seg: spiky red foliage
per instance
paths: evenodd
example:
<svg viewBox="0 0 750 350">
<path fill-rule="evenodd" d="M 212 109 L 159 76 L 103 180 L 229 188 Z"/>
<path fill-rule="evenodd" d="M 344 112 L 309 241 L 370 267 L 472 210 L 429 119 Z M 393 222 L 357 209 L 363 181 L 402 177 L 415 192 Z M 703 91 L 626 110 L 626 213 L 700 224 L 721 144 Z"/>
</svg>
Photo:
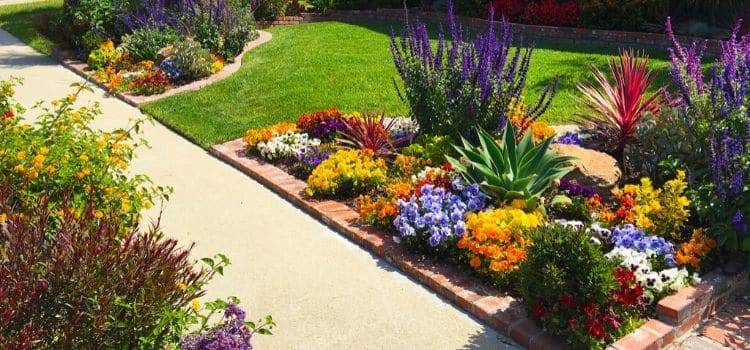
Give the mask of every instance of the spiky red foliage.
<svg viewBox="0 0 750 350">
<path fill-rule="evenodd" d="M 402 145 L 407 141 L 407 137 L 401 138 L 393 141 L 390 136 L 390 130 L 394 125 L 395 119 L 388 120 L 383 116 L 372 114 L 367 114 L 361 117 L 353 118 L 347 121 L 347 130 L 340 132 L 341 136 L 337 141 L 341 145 L 347 148 L 358 149 L 368 149 L 374 152 L 376 156 L 389 158 L 395 155 L 396 149 Z"/>
<path fill-rule="evenodd" d="M 657 116 L 662 102 L 661 98 L 664 87 L 659 88 L 656 92 L 646 97 L 647 92 L 654 78 L 648 68 L 648 56 L 631 50 L 621 50 L 619 59 L 611 58 L 608 63 L 609 68 L 614 78 L 614 85 L 606 77 L 596 66 L 591 69 L 597 86 L 589 83 L 577 83 L 578 88 L 582 93 L 585 99 L 577 99 L 589 112 L 577 114 L 593 127 L 593 131 L 601 137 L 597 138 L 609 144 L 602 145 L 604 149 L 611 153 L 622 162 L 624 147 L 634 141 L 633 134 L 642 116 L 649 112 Z"/>
<path fill-rule="evenodd" d="M 23 213 L 15 212 L 12 200 L 14 189 L 10 180 L 0 184 L 0 214 L 4 214 L 0 226 L 0 239 L 2 243 L 0 263 L 0 348 L 26 348 L 31 344 L 33 348 L 138 348 L 139 337 L 167 332 L 167 324 L 158 325 L 165 310 L 174 310 L 183 306 L 202 293 L 179 286 L 190 286 L 205 276 L 204 272 L 195 271 L 189 254 L 192 247 L 181 248 L 175 240 L 163 238 L 156 227 L 142 233 L 133 232 L 123 238 L 119 220 L 109 214 L 98 219 L 91 208 L 79 216 L 69 212 L 53 220 L 44 197 Z"/>
</svg>

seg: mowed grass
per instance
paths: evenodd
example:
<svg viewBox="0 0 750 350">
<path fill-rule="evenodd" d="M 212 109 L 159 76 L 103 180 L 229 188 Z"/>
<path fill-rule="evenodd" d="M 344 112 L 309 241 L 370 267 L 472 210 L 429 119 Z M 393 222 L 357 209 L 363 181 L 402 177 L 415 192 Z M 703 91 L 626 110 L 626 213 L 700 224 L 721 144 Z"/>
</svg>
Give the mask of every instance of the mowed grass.
<svg viewBox="0 0 750 350">
<path fill-rule="evenodd" d="M 0 28 L 7 31 L 39 52 L 46 55 L 50 54 L 53 43 L 45 36 L 37 32 L 34 25 L 35 21 L 40 15 L 47 14 L 52 14 L 58 11 L 62 8 L 63 0 L 48 0 L 43 1 L 19 4 L 0 6 Z"/>
<path fill-rule="evenodd" d="M 172 127 L 200 145 L 206 147 L 240 137 L 247 129 L 260 127 L 282 121 L 294 121 L 300 114 L 335 106 L 344 111 L 383 111 L 389 114 L 408 115 L 408 105 L 400 100 L 394 87 L 393 78 L 400 83 L 392 61 L 389 45 L 389 33 L 391 26 L 399 30 L 401 23 L 396 21 L 362 21 L 349 23 L 337 22 L 323 22 L 270 28 L 273 40 L 252 50 L 244 57 L 241 70 L 229 78 L 197 91 L 179 95 L 144 105 L 144 111 Z M 606 70 L 606 59 L 619 51 L 616 47 L 545 43 L 536 44 L 526 90 L 527 102 L 535 102 L 544 88 L 558 75 L 560 79 L 558 95 L 543 119 L 553 124 L 571 123 L 579 107 L 572 97 L 578 94 L 574 82 L 590 78 L 589 66 L 594 65 Z M 668 78 L 666 52 L 649 52 L 652 56 L 649 66 L 657 72 L 657 84 L 665 84 Z"/>
</svg>

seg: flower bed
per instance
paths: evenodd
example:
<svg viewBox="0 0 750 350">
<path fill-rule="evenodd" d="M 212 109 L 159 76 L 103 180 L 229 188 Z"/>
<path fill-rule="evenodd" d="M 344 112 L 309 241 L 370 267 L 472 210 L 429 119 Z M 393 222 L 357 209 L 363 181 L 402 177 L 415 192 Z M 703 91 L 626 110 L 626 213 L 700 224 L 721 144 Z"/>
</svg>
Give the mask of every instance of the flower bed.
<svg viewBox="0 0 750 350">
<path fill-rule="evenodd" d="M 256 37 L 253 15 L 249 4 L 231 0 L 222 0 L 207 2 L 182 1 L 168 2 L 153 0 L 135 3 L 122 2 L 118 0 L 106 0 L 92 3 L 85 1 L 67 2 L 60 13 L 52 18 L 47 18 L 46 30 L 63 46 L 74 50 L 76 58 L 84 61 L 94 80 L 103 85 L 112 93 L 125 93 L 136 96 L 148 96 L 162 94 L 170 89 L 212 76 L 222 71 L 226 63 L 232 63 L 245 49 L 247 42 Z M 74 23 L 73 27 L 63 28 L 68 22 Z"/>
<path fill-rule="evenodd" d="M 400 40 L 393 36 L 391 44 L 395 66 L 405 85 L 399 93 L 410 105 L 412 118 L 357 113 L 343 114 L 334 108 L 299 117 L 297 124 L 281 124 L 247 132 L 243 145 L 233 142 L 213 149 L 218 155 L 245 170 L 354 239 L 365 244 L 417 278 L 528 346 L 542 336 L 534 321 L 548 333 L 559 336 L 574 347 L 601 348 L 644 332 L 654 335 L 649 344 L 661 346 L 695 325 L 712 302 L 712 289 L 700 284 L 700 273 L 717 265 L 724 252 L 736 252 L 750 241 L 742 213 L 747 213 L 747 143 L 747 123 L 738 123 L 748 104 L 744 73 L 750 60 L 750 37 L 725 43 L 726 53 L 710 84 L 702 82 L 695 45 L 691 52 L 678 45 L 674 58 L 675 79 L 682 98 L 662 97 L 665 88 L 646 96 L 652 78 L 646 68 L 648 58 L 626 50 L 609 64 L 616 82 L 612 83 L 598 69 L 592 71 L 596 84 L 581 83 L 584 130 L 579 134 L 558 135 L 539 119 L 556 95 L 556 82 L 551 82 L 537 103 L 527 104 L 523 95 L 532 50 L 511 50 L 513 43 L 507 23 L 469 40 L 448 15 L 451 41 L 440 32 L 436 51 L 430 43 L 425 24 L 406 24 Z M 554 142 L 580 145 L 606 152 L 617 159 L 629 183 L 615 193 L 600 193 L 565 179 L 574 157 L 558 156 L 550 145 Z M 653 120 L 674 112 L 695 120 L 682 127 L 688 135 L 705 133 L 703 140 L 711 140 L 702 159 L 683 158 L 671 149 L 647 148 L 636 140 L 662 137 L 663 126 Z M 483 295 L 468 301 L 460 296 L 461 288 L 443 284 L 448 277 L 433 271 L 424 272 L 404 262 L 416 255 L 450 270 L 451 280 L 471 279 L 495 289 L 496 300 Z M 719 224 L 702 211 L 714 213 L 717 206 L 734 214 L 734 226 Z M 725 117 L 717 120 L 698 105 L 709 102 Z M 528 319 L 517 308 L 497 311 L 506 303 L 522 304 L 529 313 Z M 651 163 L 653 159 L 640 159 L 635 153 L 665 157 L 672 162 Z M 720 165 L 703 172 L 707 160 Z M 686 297 L 691 285 L 704 286 Z M 498 307 L 486 314 L 485 302 Z M 729 169 L 739 172 L 740 178 L 729 176 Z M 728 93 L 717 96 L 717 86 Z M 258 161 L 258 157 L 285 170 Z M 304 186 L 287 173 L 307 182 Z M 724 130 L 717 135 L 710 126 Z M 662 322 L 647 319 L 657 315 Z"/>
</svg>

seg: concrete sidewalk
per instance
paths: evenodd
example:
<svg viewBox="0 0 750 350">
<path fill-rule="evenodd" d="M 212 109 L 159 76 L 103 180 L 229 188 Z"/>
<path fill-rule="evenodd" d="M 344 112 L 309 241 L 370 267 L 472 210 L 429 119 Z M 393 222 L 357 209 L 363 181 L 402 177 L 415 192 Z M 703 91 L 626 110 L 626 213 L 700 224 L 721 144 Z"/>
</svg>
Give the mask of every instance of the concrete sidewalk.
<svg viewBox="0 0 750 350">
<path fill-rule="evenodd" d="M 279 325 L 273 336 L 259 336 L 254 339 L 258 349 L 500 349 L 517 347 L 512 341 L 480 323 L 404 276 L 383 260 L 376 258 L 303 213 L 243 174 L 209 155 L 203 150 L 157 123 L 145 129 L 145 136 L 153 147 L 142 151 L 132 166 L 133 171 L 150 175 L 157 184 L 174 186 L 175 193 L 164 211 L 163 229 L 186 244 L 193 240 L 198 243 L 193 255 L 197 258 L 220 252 L 230 257 L 234 265 L 209 285 L 209 297 L 239 296 L 252 318 L 272 314 Z M 48 58 L 40 55 L 0 29 L 0 79 L 12 75 L 24 78 L 24 86 L 17 88 L 17 97 L 27 107 L 38 101 L 63 97 L 71 91 L 69 85 L 82 79 Z M 116 99 L 107 97 L 102 90 L 96 88 L 96 93 L 82 95 L 80 104 L 99 100 L 104 114 L 96 125 L 106 130 L 125 125 L 129 117 L 141 117 L 140 111 Z"/>
</svg>

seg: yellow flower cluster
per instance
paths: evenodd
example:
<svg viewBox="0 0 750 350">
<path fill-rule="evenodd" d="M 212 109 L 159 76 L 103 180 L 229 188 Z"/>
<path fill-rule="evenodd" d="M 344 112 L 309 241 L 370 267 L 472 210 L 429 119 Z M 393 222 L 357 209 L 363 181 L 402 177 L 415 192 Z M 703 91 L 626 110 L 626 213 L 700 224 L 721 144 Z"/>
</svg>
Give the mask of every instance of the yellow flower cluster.
<svg viewBox="0 0 750 350">
<path fill-rule="evenodd" d="M 359 193 L 385 182 L 387 169 L 385 160 L 375 157 L 371 150 L 339 150 L 315 168 L 307 180 L 308 187 L 305 192 L 310 196 L 329 195 L 339 195 L 348 190 Z"/>
<path fill-rule="evenodd" d="M 519 140 L 524 136 L 526 132 L 531 129 L 535 145 L 542 142 L 542 141 L 555 135 L 555 131 L 546 122 L 537 121 L 526 115 L 526 107 L 524 99 L 522 95 L 518 100 L 514 99 L 511 100 L 508 111 L 509 120 L 516 130 Z"/>
<path fill-rule="evenodd" d="M 288 132 L 289 131 L 296 132 L 297 128 L 296 124 L 282 122 L 262 129 L 251 129 L 247 131 L 243 139 L 247 144 L 249 149 L 253 150 L 256 149 L 257 144 L 261 142 L 268 142 L 274 137 Z"/>
<path fill-rule="evenodd" d="M 518 269 L 518 263 L 526 259 L 526 248 L 532 243 L 525 236 L 524 232 L 535 229 L 545 223 L 542 214 L 537 211 L 529 213 L 517 208 L 509 207 L 505 207 L 489 211 L 469 214 L 466 220 L 466 226 L 467 230 L 463 237 L 458 241 L 458 248 L 469 252 L 469 265 L 479 272 L 502 275 Z"/>
<path fill-rule="evenodd" d="M 221 60 L 217 59 L 212 64 L 212 74 L 215 74 L 219 72 L 224 69 L 224 64 Z"/>
<path fill-rule="evenodd" d="M 633 222 L 639 228 L 649 230 L 655 234 L 676 239 L 680 237 L 680 230 L 684 225 L 689 215 L 688 207 L 690 202 L 684 194 L 687 187 L 684 171 L 679 171 L 675 179 L 666 182 L 662 189 L 655 189 L 649 178 L 642 178 L 640 185 L 626 185 L 623 190 L 625 195 L 634 198 L 635 202 L 631 210 Z"/>
</svg>

